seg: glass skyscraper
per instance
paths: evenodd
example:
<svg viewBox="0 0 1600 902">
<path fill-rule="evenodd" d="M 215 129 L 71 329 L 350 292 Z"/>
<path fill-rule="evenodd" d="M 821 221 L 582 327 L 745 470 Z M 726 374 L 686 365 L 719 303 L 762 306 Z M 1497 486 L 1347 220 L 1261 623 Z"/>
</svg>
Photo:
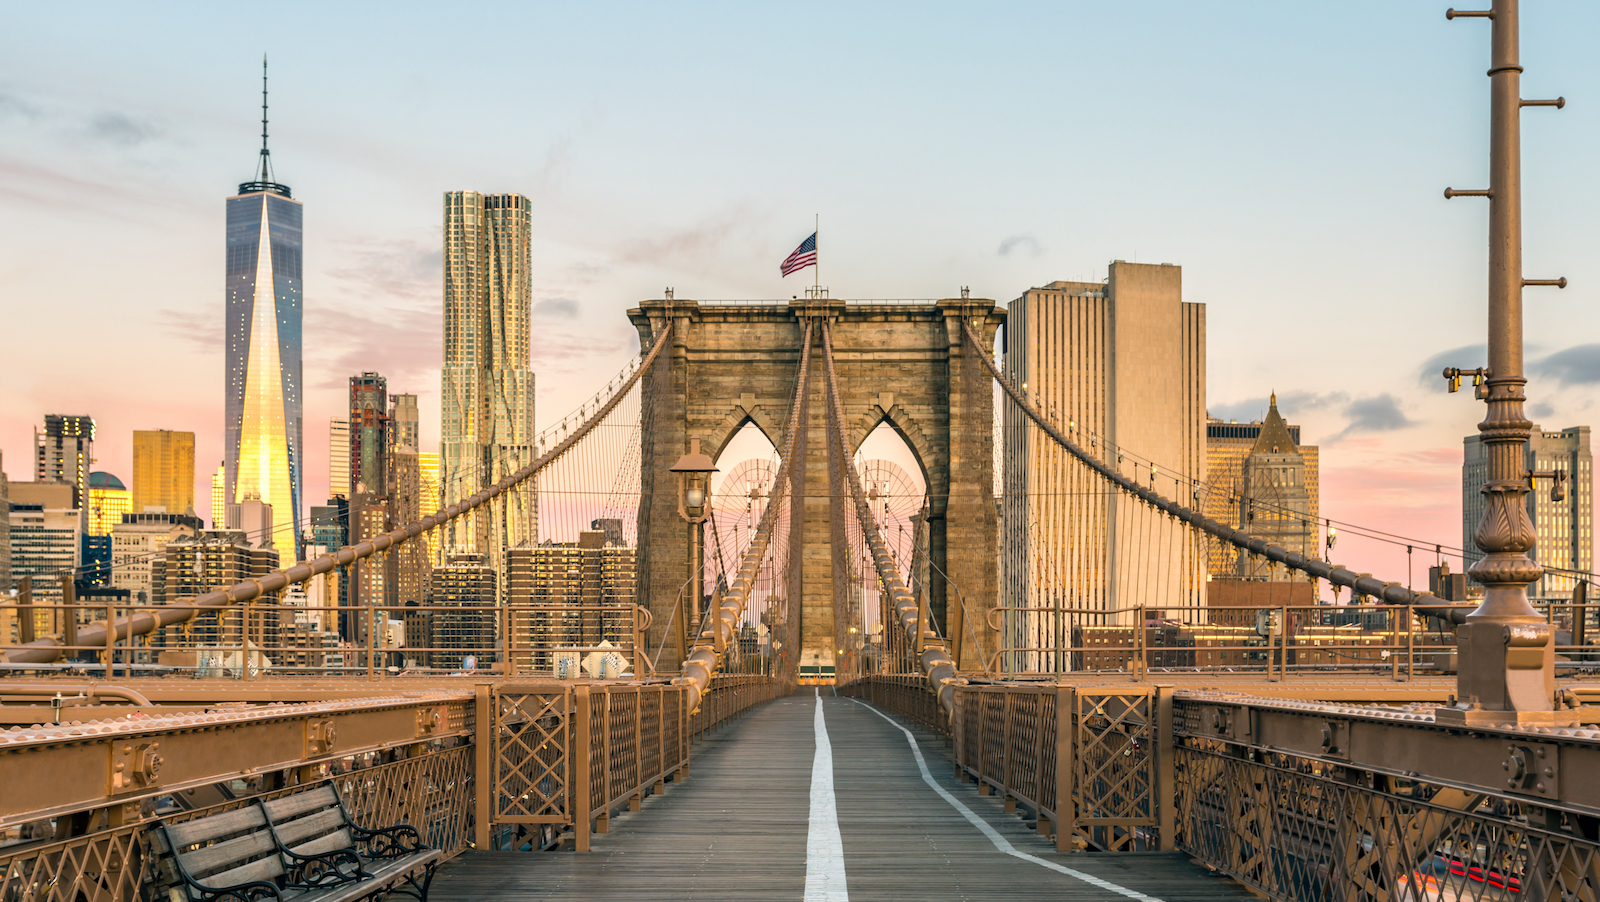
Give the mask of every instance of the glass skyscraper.
<svg viewBox="0 0 1600 902">
<path fill-rule="evenodd" d="M 226 296 L 225 498 L 230 505 L 256 498 L 272 506 L 276 546 L 286 566 L 298 561 L 303 451 L 302 300 L 302 206 L 292 198 L 289 186 L 275 182 L 266 143 L 266 97 L 264 72 L 263 97 L 263 143 L 255 180 L 241 184 L 237 195 L 226 199 Z"/>
</svg>

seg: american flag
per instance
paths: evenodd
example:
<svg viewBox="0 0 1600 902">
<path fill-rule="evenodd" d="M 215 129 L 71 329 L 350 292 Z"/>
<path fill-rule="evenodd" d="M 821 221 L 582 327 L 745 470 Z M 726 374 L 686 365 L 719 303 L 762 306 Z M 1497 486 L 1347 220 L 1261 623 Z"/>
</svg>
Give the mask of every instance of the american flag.
<svg viewBox="0 0 1600 902">
<path fill-rule="evenodd" d="M 817 236 L 815 232 L 806 239 L 782 262 L 780 269 L 783 277 L 806 267 L 816 265 L 817 261 Z"/>
</svg>

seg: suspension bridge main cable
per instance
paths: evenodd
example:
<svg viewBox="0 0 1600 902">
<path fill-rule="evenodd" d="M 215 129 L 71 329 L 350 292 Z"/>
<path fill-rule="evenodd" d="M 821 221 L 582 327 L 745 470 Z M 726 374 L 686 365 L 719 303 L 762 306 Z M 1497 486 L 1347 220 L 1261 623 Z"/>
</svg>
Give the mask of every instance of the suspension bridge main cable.
<svg viewBox="0 0 1600 902">
<path fill-rule="evenodd" d="M 306 562 L 273 571 L 197 597 L 182 607 L 146 609 L 111 622 L 87 625 L 78 629 L 79 646 L 103 646 L 109 630 L 115 641 L 185 622 L 202 614 L 220 611 L 255 599 L 389 549 L 405 541 L 412 540 L 487 503 L 523 483 L 570 450 L 613 411 L 663 349 L 672 330 L 670 325 L 660 334 L 643 361 L 599 409 L 550 450 L 491 487 L 413 523 Z M 49 663 L 61 657 L 63 641 L 53 635 L 0 653 L 0 663 Z"/>
<path fill-rule="evenodd" d="M 883 588 L 890 595 L 896 616 L 907 636 L 914 643 L 921 627 L 919 605 L 900 577 L 898 567 L 881 536 L 864 492 L 852 457 L 848 452 L 842 404 L 837 385 L 829 326 L 823 321 L 822 336 L 829 405 L 829 420 L 834 433 L 832 445 L 833 453 L 838 454 L 854 501 L 859 524 L 866 537 Z M 954 712 L 954 680 L 957 668 L 940 638 L 923 635 L 921 662 L 923 671 L 947 713 Z"/>
<path fill-rule="evenodd" d="M 1351 588 L 1354 593 L 1371 596 L 1387 604 L 1415 606 L 1417 613 L 1439 618 L 1458 624 L 1465 623 L 1468 611 L 1461 608 L 1445 606 L 1446 602 L 1430 593 L 1414 591 L 1398 584 L 1390 584 L 1288 549 L 1230 526 L 1170 500 L 1120 473 L 1067 438 L 1004 375 L 978 339 L 969 320 L 962 317 L 963 333 L 973 352 L 1001 388 L 1036 425 L 1072 456 L 1106 480 L 1153 508 L 1178 519 L 1240 549 L 1314 577 L 1328 580 L 1333 585 Z"/>
</svg>

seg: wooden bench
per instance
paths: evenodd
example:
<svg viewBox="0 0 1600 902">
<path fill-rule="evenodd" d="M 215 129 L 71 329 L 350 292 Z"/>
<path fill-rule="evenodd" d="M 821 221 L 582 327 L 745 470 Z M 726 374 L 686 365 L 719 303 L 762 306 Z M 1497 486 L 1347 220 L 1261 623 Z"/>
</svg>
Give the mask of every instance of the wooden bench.
<svg viewBox="0 0 1600 902">
<path fill-rule="evenodd" d="M 427 847 L 414 827 L 405 824 L 379 829 L 364 829 L 351 821 L 333 784 L 324 782 L 316 787 L 230 811 L 172 824 L 161 822 L 152 834 L 158 847 L 157 883 L 171 902 L 259 902 L 265 900 L 304 902 L 344 902 L 388 892 L 405 894 L 426 902 L 434 870 L 444 853 Z"/>
</svg>

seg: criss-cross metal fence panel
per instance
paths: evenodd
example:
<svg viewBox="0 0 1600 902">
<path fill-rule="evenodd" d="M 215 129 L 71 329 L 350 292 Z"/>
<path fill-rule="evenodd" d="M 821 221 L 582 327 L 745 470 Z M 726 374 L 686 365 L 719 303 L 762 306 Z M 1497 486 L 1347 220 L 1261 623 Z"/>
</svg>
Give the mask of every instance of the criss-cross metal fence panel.
<svg viewBox="0 0 1600 902">
<path fill-rule="evenodd" d="M 571 760 L 573 692 L 568 688 L 506 686 L 495 689 L 493 744 L 493 819 L 496 824 L 572 823 L 568 794 L 572 778 Z"/>
<path fill-rule="evenodd" d="M 1317 902 L 1501 900 L 1600 900 L 1600 844 L 1595 841 L 1592 819 L 1529 807 L 1513 798 L 1373 774 L 1354 774 L 1346 767 L 1279 753 L 1245 756 L 1221 740 L 1186 738 L 1177 746 L 1179 847 L 1208 864 L 1273 898 Z"/>
<path fill-rule="evenodd" d="M 1140 835 L 1158 827 L 1155 762 L 1155 689 L 1148 688 L 1108 691 L 1080 689 L 1075 693 L 1073 794 L 1077 809 L 1072 822 L 1085 842 L 1104 851 L 1131 851 L 1144 848 Z"/>
</svg>

